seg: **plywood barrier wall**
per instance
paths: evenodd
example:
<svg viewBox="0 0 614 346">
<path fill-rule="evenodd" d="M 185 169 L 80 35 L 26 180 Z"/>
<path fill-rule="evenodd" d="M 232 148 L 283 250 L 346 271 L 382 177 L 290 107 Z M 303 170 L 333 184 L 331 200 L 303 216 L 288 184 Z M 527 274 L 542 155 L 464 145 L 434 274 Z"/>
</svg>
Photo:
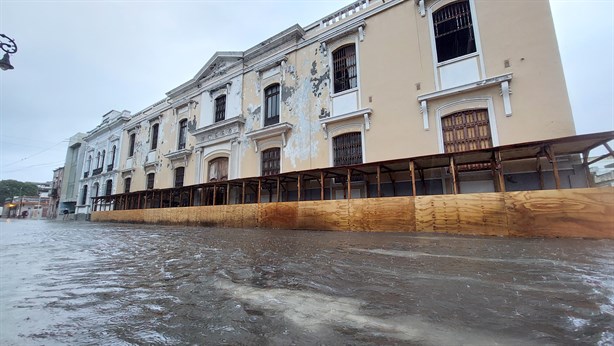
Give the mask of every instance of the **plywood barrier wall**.
<svg viewBox="0 0 614 346">
<path fill-rule="evenodd" d="M 358 199 L 251 204 L 96 212 L 92 214 L 91 221 L 134 222 L 195 225 L 216 227 L 247 228 L 261 227 L 267 228 L 318 230 L 390 232 L 436 232 L 473 235 L 528 237 L 561 237 L 614 238 L 614 187 L 603 188 L 450 195 Z"/>
</svg>

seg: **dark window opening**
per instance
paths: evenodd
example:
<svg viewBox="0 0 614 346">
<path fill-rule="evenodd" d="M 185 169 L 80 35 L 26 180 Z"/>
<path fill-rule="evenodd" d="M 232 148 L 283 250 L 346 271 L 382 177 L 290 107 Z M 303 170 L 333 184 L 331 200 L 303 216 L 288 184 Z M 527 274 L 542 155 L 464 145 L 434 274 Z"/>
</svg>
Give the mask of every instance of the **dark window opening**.
<svg viewBox="0 0 614 346">
<path fill-rule="evenodd" d="M 262 175 L 265 176 L 271 175 L 275 175 L 280 173 L 280 148 L 271 148 L 262 152 L 262 164 L 261 162 L 262 170 Z"/>
<path fill-rule="evenodd" d="M 220 157 L 210 161 L 209 164 L 208 181 L 210 182 L 223 181 L 228 180 L 228 158 L 224 157 Z"/>
<path fill-rule="evenodd" d="M 179 122 L 179 133 L 178 148 L 179 150 L 184 149 L 186 148 L 187 130 L 187 119 L 185 119 Z"/>
<path fill-rule="evenodd" d="M 131 157 L 134 155 L 135 145 L 135 139 L 136 133 L 135 135 L 134 133 L 130 135 L 129 144 L 129 155 L 127 156 Z"/>
<path fill-rule="evenodd" d="M 215 122 L 223 121 L 225 119 L 226 103 L 226 95 L 222 95 L 215 99 Z"/>
<path fill-rule="evenodd" d="M 147 174 L 147 189 L 153 189 L 154 187 L 155 173 L 151 173 Z"/>
<path fill-rule="evenodd" d="M 101 153 L 99 152 L 98 151 L 97 156 L 96 168 L 99 168 L 100 167 L 100 163 Z"/>
<path fill-rule="evenodd" d="M 158 140 L 159 124 L 155 124 L 152 126 L 151 133 L 151 150 L 153 150 L 157 149 Z"/>
<path fill-rule="evenodd" d="M 334 137 L 333 144 L 334 166 L 344 166 L 363 163 L 362 150 L 362 137 L 360 132 L 351 132 Z"/>
<path fill-rule="evenodd" d="M 182 187 L 184 184 L 184 173 L 185 169 L 184 167 L 180 167 L 175 169 L 175 180 L 174 187 Z"/>
<path fill-rule="evenodd" d="M 107 180 L 105 186 L 105 195 L 109 196 L 110 195 L 112 194 L 112 184 L 113 184 L 112 180 Z"/>
<path fill-rule="evenodd" d="M 104 151 L 103 149 L 101 159 L 100 167 L 101 169 L 104 165 L 106 153 L 105 149 Z"/>
<path fill-rule="evenodd" d="M 99 185 L 100 184 L 96 183 L 94 185 L 93 197 L 98 197 L 99 195 Z"/>
<path fill-rule="evenodd" d="M 269 87 L 265 91 L 265 118 L 264 125 L 267 126 L 279 123 L 280 106 L 279 105 L 280 87 L 278 83 L 274 85 Z"/>
<path fill-rule="evenodd" d="M 116 152 L 116 147 L 115 144 L 112 148 L 111 157 L 110 163 L 109 164 L 107 170 L 110 171 L 114 168 L 114 164 Z"/>
<path fill-rule="evenodd" d="M 434 30 L 437 52 L 438 62 L 442 62 L 475 52 L 476 52 L 476 47 L 469 1 L 466 0 L 453 3 L 442 8 L 433 14 Z"/>
<path fill-rule="evenodd" d="M 357 75 L 356 52 L 354 45 L 350 45 L 339 48 L 333 53 L 334 81 L 334 92 L 336 93 L 355 88 L 357 87 Z"/>
<path fill-rule="evenodd" d="M 492 139 L 488 113 L 487 109 L 476 109 L 455 113 L 442 118 L 442 130 L 444 150 L 447 153 L 459 152 L 491 148 L 492 146 Z M 458 171 L 471 170 L 490 169 L 490 164 L 473 164 L 469 165 L 458 165 Z"/>
<path fill-rule="evenodd" d="M 126 178 L 124 181 L 124 193 L 126 193 L 130 192 L 131 178 Z"/>
<path fill-rule="evenodd" d="M 82 194 L 81 205 L 85 205 L 87 201 L 88 187 L 89 186 L 85 185 L 84 184 Z"/>
</svg>

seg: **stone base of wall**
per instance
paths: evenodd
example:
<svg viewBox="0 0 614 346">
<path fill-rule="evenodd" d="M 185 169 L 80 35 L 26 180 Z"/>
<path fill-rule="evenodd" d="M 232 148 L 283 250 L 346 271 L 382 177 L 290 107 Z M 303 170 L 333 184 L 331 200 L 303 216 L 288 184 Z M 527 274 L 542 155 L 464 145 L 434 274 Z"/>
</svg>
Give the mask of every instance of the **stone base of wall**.
<svg viewBox="0 0 614 346">
<path fill-rule="evenodd" d="M 599 188 L 446 195 L 290 202 L 174 208 L 92 212 L 91 220 L 99 222 L 118 222 L 191 225 L 208 227 L 253 228 L 257 227 L 287 229 L 384 232 L 436 232 L 457 234 L 522 237 L 549 237 L 614 238 L 614 187 Z"/>
</svg>

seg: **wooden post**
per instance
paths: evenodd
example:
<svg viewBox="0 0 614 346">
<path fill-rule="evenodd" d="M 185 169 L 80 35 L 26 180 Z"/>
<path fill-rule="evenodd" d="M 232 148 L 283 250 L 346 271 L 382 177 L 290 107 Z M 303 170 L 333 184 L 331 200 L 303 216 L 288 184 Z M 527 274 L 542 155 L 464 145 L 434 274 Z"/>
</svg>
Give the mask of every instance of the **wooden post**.
<svg viewBox="0 0 614 346">
<path fill-rule="evenodd" d="M 538 172 L 539 178 L 540 190 L 544 190 L 545 186 L 544 179 L 541 162 L 541 157 L 538 153 L 536 160 L 537 158 L 536 165 L 536 171 Z"/>
<path fill-rule="evenodd" d="M 321 200 L 324 200 L 324 173 L 322 170 L 320 173 L 320 184 Z"/>
<path fill-rule="evenodd" d="M 377 183 L 377 197 L 380 198 L 381 196 L 381 168 L 379 164 L 377 167 L 376 175 Z"/>
<path fill-rule="evenodd" d="M 561 189 L 559 172 L 558 169 L 558 165 L 556 159 L 555 153 L 551 146 L 547 145 L 545 149 L 546 153 L 548 157 L 552 162 L 553 172 L 555 181 L 555 185 L 556 189 Z"/>
<path fill-rule="evenodd" d="M 347 169 L 347 198 L 348 200 L 351 199 L 351 169 Z"/>
<path fill-rule="evenodd" d="M 258 180 L 258 184 L 257 199 L 257 203 L 260 203 L 261 199 L 261 195 L 262 181 L 260 180 L 262 180 L 259 176 Z"/>
<path fill-rule="evenodd" d="M 216 204 L 216 198 L 217 188 L 217 184 L 214 184 L 213 191 L 213 203 L 212 203 L 214 207 Z"/>
<path fill-rule="evenodd" d="M 414 196 L 415 197 L 417 192 L 416 188 L 415 171 L 415 165 L 413 160 L 411 160 L 409 166 L 411 178 L 412 188 L 412 196 Z"/>
<path fill-rule="evenodd" d="M 495 152 L 495 160 L 497 177 L 499 192 L 506 192 L 505 181 L 503 171 L 502 163 L 501 159 L 501 155 L 499 151 Z"/>
<path fill-rule="evenodd" d="M 301 193 L 302 183 L 301 185 L 302 175 L 300 174 L 298 175 L 297 188 L 297 201 L 301 201 Z"/>
<path fill-rule="evenodd" d="M 281 193 L 280 188 L 280 179 L 281 178 L 277 177 L 276 182 L 276 201 L 279 202 L 280 202 Z"/>
<path fill-rule="evenodd" d="M 230 203 L 230 190 L 231 188 L 230 183 L 227 183 L 226 199 L 226 203 L 224 204 L 229 205 Z"/>
<path fill-rule="evenodd" d="M 242 193 L 241 204 L 245 204 L 245 191 L 246 185 L 245 181 L 242 181 Z"/>
<path fill-rule="evenodd" d="M 193 193 L 193 187 L 190 187 L 189 194 L 189 206 L 194 206 Z"/>
<path fill-rule="evenodd" d="M 457 178 L 455 161 L 453 156 L 451 156 L 450 159 L 450 173 L 452 176 L 453 193 L 456 194 L 458 194 Z"/>
</svg>

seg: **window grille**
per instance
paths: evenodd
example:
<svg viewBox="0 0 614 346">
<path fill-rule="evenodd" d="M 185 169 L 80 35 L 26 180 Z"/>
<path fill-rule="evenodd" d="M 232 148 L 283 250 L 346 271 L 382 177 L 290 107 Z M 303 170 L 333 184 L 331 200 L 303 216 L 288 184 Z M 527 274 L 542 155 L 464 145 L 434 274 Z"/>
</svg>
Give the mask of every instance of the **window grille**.
<svg viewBox="0 0 614 346">
<path fill-rule="evenodd" d="M 334 92 L 336 93 L 355 88 L 357 87 L 357 75 L 356 54 L 355 45 L 349 45 L 340 48 L 333 52 L 334 82 Z"/>
<path fill-rule="evenodd" d="M 223 121 L 225 119 L 226 101 L 226 95 L 222 95 L 215 99 L 215 122 Z"/>
<path fill-rule="evenodd" d="M 185 168 L 183 167 L 179 167 L 175 169 L 175 182 L 174 187 L 182 187 L 184 184 L 184 176 Z"/>
<path fill-rule="evenodd" d="M 186 148 L 187 126 L 187 119 L 185 119 L 179 122 L 179 131 L 178 148 L 179 150 L 184 149 Z"/>
<path fill-rule="evenodd" d="M 148 174 L 147 175 L 147 189 L 152 189 L 154 188 L 155 174 L 156 173 L 150 173 Z"/>
<path fill-rule="evenodd" d="M 159 124 L 153 124 L 151 132 L 152 132 L 151 137 L 151 150 L 153 150 L 157 149 L 158 140 Z"/>
<path fill-rule="evenodd" d="M 267 126 L 279 123 L 279 113 L 280 115 L 279 107 L 279 103 L 280 87 L 278 83 L 274 85 L 269 87 L 265 91 L 265 118 L 264 125 Z"/>
<path fill-rule="evenodd" d="M 262 160 L 261 164 L 262 168 L 262 175 L 265 176 L 271 175 L 275 175 L 280 173 L 280 148 L 272 148 L 267 150 L 262 151 Z"/>
<path fill-rule="evenodd" d="M 485 109 L 477 109 L 456 113 L 442 118 L 442 128 L 444 147 L 445 153 L 450 153 L 491 148 L 492 146 L 492 139 L 489 121 L 488 111 Z M 489 164 L 473 164 L 469 165 L 459 165 L 457 170 L 474 170 L 489 169 Z"/>
<path fill-rule="evenodd" d="M 453 3 L 442 8 L 433 14 L 434 31 L 438 58 L 438 62 L 442 62 L 475 52 L 476 52 L 476 47 L 469 1 L 466 0 Z"/>
<path fill-rule="evenodd" d="M 353 132 L 344 134 L 334 137 L 333 144 L 334 166 L 344 166 L 363 163 L 362 150 L 362 137 L 360 132 Z"/>
</svg>

